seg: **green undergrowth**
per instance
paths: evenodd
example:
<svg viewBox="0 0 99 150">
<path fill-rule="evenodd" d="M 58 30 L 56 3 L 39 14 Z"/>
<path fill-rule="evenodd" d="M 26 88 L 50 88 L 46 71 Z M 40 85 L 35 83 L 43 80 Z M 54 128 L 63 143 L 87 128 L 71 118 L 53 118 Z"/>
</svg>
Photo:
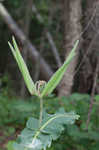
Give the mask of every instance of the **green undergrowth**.
<svg viewBox="0 0 99 150">
<path fill-rule="evenodd" d="M 50 114 L 53 114 L 62 107 L 63 108 L 64 106 L 65 111 L 68 112 L 75 110 L 76 113 L 80 115 L 80 117 L 78 121 L 73 125 L 64 125 L 66 126 L 64 131 L 62 131 L 62 135 L 61 135 L 60 139 L 54 141 L 50 150 L 64 150 L 69 148 L 71 149 L 75 148 L 78 150 L 84 150 L 87 146 L 87 150 L 98 150 L 99 144 L 99 133 L 98 135 L 99 127 L 98 128 L 99 120 L 98 114 L 99 100 L 99 95 L 95 95 L 95 100 L 92 111 L 91 118 L 89 125 L 88 131 L 84 130 L 86 129 L 86 123 L 88 112 L 90 100 L 90 95 L 86 94 L 83 94 L 75 93 L 68 97 L 66 97 L 58 98 L 53 95 L 49 95 L 51 96 L 45 98 L 44 101 L 44 107 L 46 108 L 46 112 Z M 38 118 L 39 110 L 39 104 L 36 96 L 31 97 L 33 98 L 28 98 L 25 100 L 15 98 L 3 97 L 3 95 L 0 95 L 0 126 L 4 132 L 4 134 L 1 138 L 1 140 L 6 136 L 12 135 L 14 136 L 18 128 L 19 132 L 23 128 L 24 128 L 26 121 L 31 117 L 33 117 Z M 8 149 L 8 150 L 12 150 L 11 147 L 11 143 L 14 143 L 10 141 L 7 145 Z"/>
</svg>

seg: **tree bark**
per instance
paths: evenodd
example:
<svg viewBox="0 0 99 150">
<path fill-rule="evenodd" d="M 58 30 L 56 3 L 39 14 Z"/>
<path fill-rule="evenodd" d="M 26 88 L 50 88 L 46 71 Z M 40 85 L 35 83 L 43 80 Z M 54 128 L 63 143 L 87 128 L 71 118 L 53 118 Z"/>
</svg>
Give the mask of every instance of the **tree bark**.
<svg viewBox="0 0 99 150">
<path fill-rule="evenodd" d="M 48 39 L 49 43 L 51 47 L 51 50 L 56 61 L 58 67 L 60 67 L 62 64 L 58 51 L 58 49 L 57 49 L 52 36 L 50 32 L 46 30 L 45 34 L 47 39 Z M 44 23 L 44 21 L 42 17 L 39 12 L 38 12 L 36 7 L 35 6 L 35 5 L 32 6 L 32 10 L 36 15 L 37 19 L 42 23 Z"/>
<path fill-rule="evenodd" d="M 97 61 L 99 58 L 99 1 L 95 0 L 94 1 L 92 0 L 86 0 L 85 17 L 85 27 L 89 22 L 94 13 L 94 16 L 92 20 L 91 21 L 90 25 L 87 30 L 85 34 L 84 35 L 84 49 L 83 54 L 84 56 L 85 52 L 87 53 L 86 60 L 85 58 L 83 66 L 82 71 L 81 78 L 79 92 L 84 93 L 91 93 L 91 90 L 93 86 L 93 80 L 94 76 L 93 72 L 95 72 L 96 64 L 97 66 Z M 97 83 L 97 87 L 99 86 Z"/>
<path fill-rule="evenodd" d="M 82 29 L 80 21 L 82 13 L 81 4 L 81 0 L 64 0 L 63 3 L 64 18 L 63 18 L 64 20 L 65 30 L 64 43 L 65 57 L 66 59 L 72 49 L 76 40 L 79 38 L 80 34 Z M 79 54 L 79 48 L 77 48 L 76 53 L 76 57 L 74 57 L 67 70 L 59 87 L 59 96 L 66 96 L 71 94 L 73 84 L 75 68 L 78 62 Z"/>
<path fill-rule="evenodd" d="M 0 3 L 0 15 L 4 21 L 8 26 L 11 31 L 15 34 L 18 39 L 19 39 L 23 46 L 26 44 L 27 44 L 27 48 L 28 48 L 29 55 L 33 63 L 33 64 L 37 62 L 39 57 L 40 59 L 40 70 L 41 74 L 45 77 L 45 80 L 47 80 L 52 76 L 53 72 L 51 68 L 49 66 L 41 56 L 38 55 L 40 55 L 38 51 L 36 49 L 31 43 L 29 40 L 22 31 L 17 25 L 10 15 L 6 9 L 3 5 L 4 4 Z"/>
</svg>

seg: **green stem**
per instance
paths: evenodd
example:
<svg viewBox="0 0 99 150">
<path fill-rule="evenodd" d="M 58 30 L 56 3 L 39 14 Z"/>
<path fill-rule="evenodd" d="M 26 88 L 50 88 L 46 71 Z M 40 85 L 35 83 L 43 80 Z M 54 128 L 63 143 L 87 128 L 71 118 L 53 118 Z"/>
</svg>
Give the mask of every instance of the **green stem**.
<svg viewBox="0 0 99 150">
<path fill-rule="evenodd" d="M 43 111 L 43 100 L 44 99 L 40 98 L 40 109 L 39 122 L 39 126 L 41 126 L 42 119 Z"/>
</svg>

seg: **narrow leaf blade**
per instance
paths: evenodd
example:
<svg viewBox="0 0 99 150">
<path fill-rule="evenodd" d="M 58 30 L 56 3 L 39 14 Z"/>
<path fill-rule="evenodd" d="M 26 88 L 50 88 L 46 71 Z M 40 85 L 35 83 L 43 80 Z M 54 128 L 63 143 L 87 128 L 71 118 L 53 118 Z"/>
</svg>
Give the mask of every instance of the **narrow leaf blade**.
<svg viewBox="0 0 99 150">
<path fill-rule="evenodd" d="M 15 58 L 19 68 L 21 72 L 24 79 L 26 85 L 31 95 L 36 94 L 35 86 L 33 81 L 30 75 L 26 65 L 22 57 L 16 42 L 14 38 L 14 36 L 12 40 L 13 40 L 13 46 L 12 46 L 10 42 L 8 42 L 9 45 L 14 57 Z M 14 49 L 13 47 L 14 46 Z"/>
<path fill-rule="evenodd" d="M 66 70 L 69 65 L 69 64 L 74 56 L 75 56 L 75 51 L 78 45 L 79 41 L 78 39 L 77 41 L 74 46 L 74 47 L 68 57 L 64 63 L 56 72 L 49 81 L 46 85 L 44 89 L 41 94 L 41 97 L 43 97 L 53 92 L 53 91 L 59 83 L 61 80 Z"/>
</svg>

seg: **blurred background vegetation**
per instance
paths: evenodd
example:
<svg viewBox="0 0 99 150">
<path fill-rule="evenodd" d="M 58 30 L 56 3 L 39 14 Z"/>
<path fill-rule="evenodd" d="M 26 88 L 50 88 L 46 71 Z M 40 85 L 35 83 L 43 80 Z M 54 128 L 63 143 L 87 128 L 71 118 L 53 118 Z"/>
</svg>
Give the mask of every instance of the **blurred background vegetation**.
<svg viewBox="0 0 99 150">
<path fill-rule="evenodd" d="M 71 50 L 76 40 L 78 39 L 80 40 L 79 45 L 76 56 L 71 63 L 60 84 L 55 91 L 53 95 L 51 95 L 44 100 L 45 107 L 48 112 L 53 113 L 60 107 L 64 107 L 67 112 L 73 110 L 80 115 L 80 119 L 74 125 L 70 126 L 66 126 L 66 129 L 59 140 L 53 143 L 53 146 L 49 149 L 52 150 L 99 150 L 99 119 L 98 115 L 99 111 L 99 1 L 95 0 L 53 0 L 40 0 L 42 1 L 34 0 L 0 0 L 0 150 L 12 150 L 10 146 L 12 141 L 16 139 L 16 137 L 24 127 L 27 120 L 29 116 L 38 116 L 39 110 L 39 102 L 36 97 L 30 97 L 24 84 L 24 82 L 9 48 L 8 43 L 11 39 L 12 35 L 14 35 L 18 43 L 20 50 L 29 69 L 30 73 L 32 77 L 35 82 L 39 80 L 44 80 L 48 81 L 54 72 L 59 68 L 66 58 Z"/>
</svg>

